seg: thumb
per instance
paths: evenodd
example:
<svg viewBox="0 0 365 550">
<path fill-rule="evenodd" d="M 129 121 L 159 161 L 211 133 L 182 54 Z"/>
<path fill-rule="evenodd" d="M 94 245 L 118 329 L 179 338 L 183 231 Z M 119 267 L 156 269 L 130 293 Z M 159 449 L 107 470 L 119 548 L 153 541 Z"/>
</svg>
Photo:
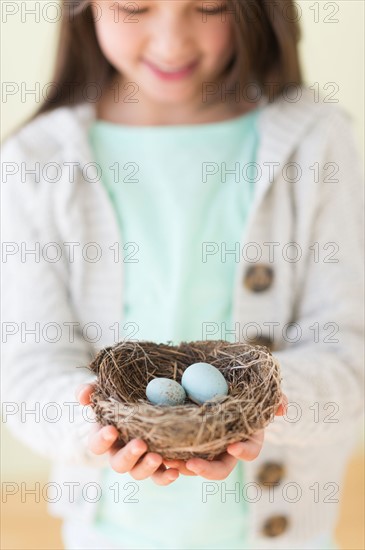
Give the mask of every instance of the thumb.
<svg viewBox="0 0 365 550">
<path fill-rule="evenodd" d="M 94 384 L 87 383 L 83 383 L 78 386 L 75 391 L 75 396 L 78 401 L 83 405 L 87 405 L 90 404 L 90 396 L 91 394 L 94 390 Z"/>
<path fill-rule="evenodd" d="M 287 397 L 283 392 L 282 396 L 281 401 L 275 414 L 277 416 L 284 416 L 286 413 L 287 406 L 288 404 L 288 399 Z"/>
</svg>

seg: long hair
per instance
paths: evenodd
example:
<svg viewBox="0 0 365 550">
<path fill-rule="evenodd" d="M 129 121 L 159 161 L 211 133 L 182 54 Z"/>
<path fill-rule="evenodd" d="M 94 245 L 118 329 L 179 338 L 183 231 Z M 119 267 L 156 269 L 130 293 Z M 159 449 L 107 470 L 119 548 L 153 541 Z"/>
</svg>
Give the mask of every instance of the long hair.
<svg viewBox="0 0 365 550">
<path fill-rule="evenodd" d="M 221 76 L 226 90 L 239 89 L 240 94 L 254 84 L 256 88 L 253 93 L 257 95 L 257 89 L 272 102 L 282 93 L 286 86 L 302 86 L 302 77 L 298 52 L 300 33 L 298 8 L 293 0 L 228 0 L 228 12 L 233 13 L 234 27 L 233 38 L 235 42 L 235 54 Z M 75 105 L 89 100 L 90 83 L 102 92 L 117 72 L 105 57 L 98 43 L 90 0 L 62 0 L 62 16 L 54 71 L 50 86 L 50 91 L 36 112 L 31 116 L 30 120 L 41 114 L 66 105 Z M 215 92 L 209 95 L 211 101 L 220 99 L 220 92 L 217 88 Z M 209 4 L 219 4 L 218 0 Z"/>
</svg>

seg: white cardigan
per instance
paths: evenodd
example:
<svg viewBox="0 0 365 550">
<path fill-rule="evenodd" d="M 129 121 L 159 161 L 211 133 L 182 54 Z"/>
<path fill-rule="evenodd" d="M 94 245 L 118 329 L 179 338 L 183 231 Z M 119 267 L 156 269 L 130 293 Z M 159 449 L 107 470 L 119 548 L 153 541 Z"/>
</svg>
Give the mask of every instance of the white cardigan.
<svg viewBox="0 0 365 550">
<path fill-rule="evenodd" d="M 273 353 L 282 365 L 283 389 L 291 403 L 286 417 L 278 417 L 266 428 L 264 448 L 256 460 L 245 463 L 246 482 L 255 485 L 260 497 L 250 505 L 250 543 L 253 548 L 303 549 L 305 541 L 332 530 L 336 523 L 345 465 L 356 442 L 363 408 L 363 184 L 360 162 L 349 117 L 339 106 L 314 102 L 312 92 L 304 88 L 301 99 L 295 103 L 282 99 L 265 106 L 259 123 L 261 140 L 257 160 L 262 172 L 256 187 L 255 199 L 241 244 L 256 243 L 255 247 L 240 256 L 233 294 L 234 319 L 241 334 L 254 322 L 265 336 L 274 335 Z M 93 377 L 79 366 L 86 366 L 99 348 L 116 343 L 113 325 L 119 321 L 123 307 L 123 261 L 114 262 L 114 243 L 120 242 L 119 228 L 112 205 L 98 177 L 92 181 L 95 167 L 87 139 L 88 128 L 96 116 L 94 104 L 84 104 L 73 107 L 62 107 L 35 119 L 6 140 L 2 147 L 3 333 L 2 379 L 4 421 L 19 440 L 55 462 L 52 480 L 60 484 L 60 498 L 49 506 L 52 514 L 92 521 L 97 505 L 85 497 L 85 483 L 100 482 L 100 467 L 109 463 L 107 457 L 92 455 L 85 446 L 90 424 L 82 407 L 75 404 L 75 386 Z M 242 283 L 256 249 L 262 252 L 258 262 L 274 269 L 273 286 L 261 293 L 253 292 Z M 258 484 L 258 473 L 272 462 L 284 468 L 284 477 L 274 491 Z M 287 523 L 280 536 L 268 537 L 262 529 L 266 521 L 283 515 Z M 83 258 L 81 251 L 93 258 L 95 250 L 86 243 L 98 243 L 101 260 L 93 262 Z M 285 246 L 292 241 L 302 257 L 291 262 L 293 249 Z M 99 326 L 99 337 L 93 344 L 94 327 Z M 37 252 L 25 256 L 25 247 Z M 38 335 L 25 333 L 35 327 Z M 287 323 L 296 323 L 288 331 Z"/>
</svg>

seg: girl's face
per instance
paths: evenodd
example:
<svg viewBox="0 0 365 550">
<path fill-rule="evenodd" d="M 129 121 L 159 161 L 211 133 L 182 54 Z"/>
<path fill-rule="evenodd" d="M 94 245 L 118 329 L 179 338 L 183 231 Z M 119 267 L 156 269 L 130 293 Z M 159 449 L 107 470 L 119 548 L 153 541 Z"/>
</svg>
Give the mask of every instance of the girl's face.
<svg viewBox="0 0 365 550">
<path fill-rule="evenodd" d="M 123 77 L 123 83 L 133 82 L 138 85 L 139 93 L 153 101 L 178 105 L 180 103 L 195 103 L 202 100 L 202 83 L 214 83 L 232 58 L 234 51 L 232 28 L 232 20 L 233 14 L 224 12 L 227 8 L 227 0 L 138 0 L 134 1 L 122 0 L 104 0 L 91 4 L 94 15 L 96 32 L 101 50 L 107 59 Z"/>
</svg>

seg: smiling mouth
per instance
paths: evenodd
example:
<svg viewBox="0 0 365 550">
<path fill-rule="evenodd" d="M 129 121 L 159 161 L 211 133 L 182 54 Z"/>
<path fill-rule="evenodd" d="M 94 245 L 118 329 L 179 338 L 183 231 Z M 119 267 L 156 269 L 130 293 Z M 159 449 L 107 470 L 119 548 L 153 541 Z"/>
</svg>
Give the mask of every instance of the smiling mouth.
<svg viewBox="0 0 365 550">
<path fill-rule="evenodd" d="M 167 77 L 167 78 L 171 77 L 180 78 L 186 76 L 194 70 L 198 63 L 195 59 L 195 61 L 185 65 L 177 67 L 168 67 L 157 65 L 147 60 L 144 60 L 144 63 L 152 70 L 157 74 L 162 77 Z"/>
</svg>

